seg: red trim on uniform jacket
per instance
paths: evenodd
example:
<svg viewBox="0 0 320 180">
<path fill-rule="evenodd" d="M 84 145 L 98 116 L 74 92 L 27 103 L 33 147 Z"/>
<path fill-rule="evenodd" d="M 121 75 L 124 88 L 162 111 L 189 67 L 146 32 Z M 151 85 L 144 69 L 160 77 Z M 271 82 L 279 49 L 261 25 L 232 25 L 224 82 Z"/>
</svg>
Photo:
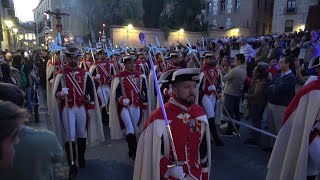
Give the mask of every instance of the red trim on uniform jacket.
<svg viewBox="0 0 320 180">
<path fill-rule="evenodd" d="M 320 90 L 320 80 L 318 76 L 318 80 L 311 82 L 308 84 L 302 87 L 290 103 L 285 113 L 284 118 L 282 123 L 282 127 L 283 126 L 292 114 L 296 109 L 298 106 L 299 102 L 301 98 L 302 97 L 307 94 L 313 90 Z"/>
</svg>

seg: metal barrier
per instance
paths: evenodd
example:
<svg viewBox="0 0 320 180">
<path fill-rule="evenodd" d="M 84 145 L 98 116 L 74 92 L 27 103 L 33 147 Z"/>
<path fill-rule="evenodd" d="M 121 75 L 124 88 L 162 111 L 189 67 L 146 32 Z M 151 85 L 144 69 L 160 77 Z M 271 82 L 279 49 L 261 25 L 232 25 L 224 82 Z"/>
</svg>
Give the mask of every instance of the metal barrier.
<svg viewBox="0 0 320 180">
<path fill-rule="evenodd" d="M 254 127 L 239 121 L 237 121 L 233 119 L 231 119 L 223 115 L 223 119 L 222 117 L 223 120 L 231 122 L 231 121 L 235 124 L 246 127 L 250 129 L 258 132 L 265 135 L 276 139 L 277 137 L 277 136 L 273 134 L 268 132 Z"/>
</svg>

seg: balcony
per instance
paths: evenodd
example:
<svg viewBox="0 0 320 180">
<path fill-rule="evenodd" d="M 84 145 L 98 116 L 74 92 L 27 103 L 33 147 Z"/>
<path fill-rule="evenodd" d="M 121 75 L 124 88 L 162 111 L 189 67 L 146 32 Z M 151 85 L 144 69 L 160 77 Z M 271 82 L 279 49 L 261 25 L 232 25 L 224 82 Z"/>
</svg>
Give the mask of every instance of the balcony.
<svg viewBox="0 0 320 180">
<path fill-rule="evenodd" d="M 297 8 L 285 8 L 284 11 L 284 15 L 291 14 L 296 14 L 297 12 Z"/>
</svg>

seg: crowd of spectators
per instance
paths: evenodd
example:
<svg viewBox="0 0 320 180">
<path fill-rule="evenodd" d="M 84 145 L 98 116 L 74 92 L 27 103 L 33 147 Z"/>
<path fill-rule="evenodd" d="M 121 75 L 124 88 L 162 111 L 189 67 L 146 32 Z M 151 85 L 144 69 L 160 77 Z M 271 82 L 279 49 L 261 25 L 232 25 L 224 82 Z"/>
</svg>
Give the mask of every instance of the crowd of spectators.
<svg viewBox="0 0 320 180">
<path fill-rule="evenodd" d="M 298 89 L 307 82 L 318 77 L 320 66 L 319 60 L 320 56 L 320 48 L 319 33 L 316 29 L 310 32 L 301 32 L 288 35 L 276 36 L 266 36 L 257 38 L 251 37 L 247 38 L 239 37 L 238 46 L 228 45 L 240 49 L 240 54 L 237 54 L 234 59 L 229 58 L 228 53 L 224 54 L 225 61 L 231 62 L 234 66 L 224 67 L 225 70 L 223 80 L 225 81 L 223 101 L 233 119 L 240 121 L 239 103 L 244 101 L 243 108 L 248 109 L 249 113 L 248 118 L 252 122 L 252 126 L 269 131 L 275 134 L 279 132 L 285 111 Z M 248 145 L 261 146 L 260 133 L 252 132 L 251 136 L 245 141 Z M 231 39 L 227 42 L 227 38 L 223 38 L 217 41 L 216 48 L 211 50 L 220 56 L 221 52 L 225 52 L 226 42 L 229 43 Z M 237 131 L 229 123 L 224 135 L 231 135 L 233 131 Z M 266 127 L 260 126 L 265 116 Z M 243 65 L 239 65 L 239 59 L 243 59 Z M 258 47 L 254 47 L 253 43 L 258 41 Z M 220 61 L 222 67 L 222 57 Z M 226 111 L 223 115 L 227 116 Z"/>
<path fill-rule="evenodd" d="M 14 52 L 4 52 L 0 53 L 0 114 L 0 141 L 1 145 L 0 152 L 0 179 L 15 180 L 36 180 L 55 179 L 54 164 L 61 161 L 64 154 L 56 136 L 53 132 L 46 130 L 40 130 L 30 127 L 34 120 L 32 116 L 34 109 L 36 95 L 32 94 L 39 82 L 38 72 L 35 64 L 46 63 L 41 57 L 40 52 L 34 52 L 34 54 L 28 54 L 21 50 Z"/>
</svg>

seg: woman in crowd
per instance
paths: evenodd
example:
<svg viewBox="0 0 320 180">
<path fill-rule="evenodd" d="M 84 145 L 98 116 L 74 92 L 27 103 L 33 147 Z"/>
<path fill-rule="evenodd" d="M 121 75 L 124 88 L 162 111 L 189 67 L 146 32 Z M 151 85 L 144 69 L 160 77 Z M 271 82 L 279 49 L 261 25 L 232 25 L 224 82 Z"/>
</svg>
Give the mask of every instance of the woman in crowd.
<svg viewBox="0 0 320 180">
<path fill-rule="evenodd" d="M 7 63 L 3 63 L 2 65 L 1 63 L 1 67 L 2 77 L 0 77 L 0 81 L 5 82 L 3 83 L 8 83 L 16 85 L 17 82 L 14 80 L 15 79 L 11 77 L 10 68 L 10 67 Z"/>
<path fill-rule="evenodd" d="M 267 96 L 265 90 L 267 88 L 268 82 L 268 70 L 265 64 L 260 63 L 254 68 L 253 72 L 253 76 L 252 81 L 249 87 L 248 92 L 244 96 L 248 101 L 249 107 L 249 111 L 251 118 L 253 127 L 259 128 L 260 130 L 261 126 L 261 122 L 266 103 L 267 103 Z M 255 131 L 251 131 L 251 138 L 247 139 L 245 143 L 249 145 L 252 145 L 257 146 L 259 141 L 259 138 L 260 134 Z"/>
<path fill-rule="evenodd" d="M 290 47 L 284 52 L 285 56 L 289 56 L 293 58 L 298 58 L 300 53 L 300 48 L 298 46 L 298 40 L 296 39 L 292 39 L 290 42 Z"/>
<path fill-rule="evenodd" d="M 31 97 L 31 84 L 29 74 L 30 70 L 27 64 L 23 64 L 22 61 L 22 56 L 19 54 L 15 54 L 13 58 L 12 66 L 20 71 L 24 72 L 25 78 L 26 83 L 23 85 L 21 81 L 20 83 L 21 89 L 25 92 L 26 96 L 26 107 L 28 108 L 29 112 L 32 112 Z M 20 80 L 22 80 L 21 73 L 20 74 Z"/>
<path fill-rule="evenodd" d="M 15 145 L 19 143 L 19 140 L 18 135 L 20 122 L 28 117 L 28 113 L 27 112 L 16 105 L 10 102 L 0 101 L 0 139 L 0 172 L 3 172 L 3 170 L 11 167 L 15 154 Z M 2 179 L 1 176 L 0 179 Z"/>
</svg>

